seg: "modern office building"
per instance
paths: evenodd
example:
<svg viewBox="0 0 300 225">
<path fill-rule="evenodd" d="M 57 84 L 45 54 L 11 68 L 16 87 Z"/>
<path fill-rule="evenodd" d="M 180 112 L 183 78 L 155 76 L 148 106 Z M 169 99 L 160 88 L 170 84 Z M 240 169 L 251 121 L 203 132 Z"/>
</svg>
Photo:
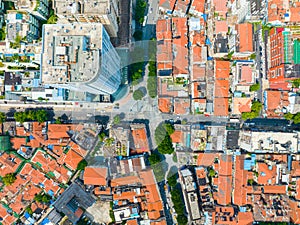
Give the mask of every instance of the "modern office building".
<svg viewBox="0 0 300 225">
<path fill-rule="evenodd" d="M 119 0 L 95 0 L 91 1 L 81 0 L 53 0 L 53 8 L 56 15 L 58 15 L 60 22 L 70 23 L 74 22 L 87 23 L 102 23 L 107 31 L 111 37 L 117 37 L 118 27 L 118 21 L 119 13 L 118 4 Z"/>
<path fill-rule="evenodd" d="M 51 24 L 43 26 L 42 60 L 41 71 L 41 75 L 42 83 L 55 87 L 65 88 L 76 91 L 82 92 L 86 92 L 94 94 L 113 94 L 118 88 L 121 82 L 120 63 L 120 59 L 117 53 L 111 44 L 110 39 L 104 27 L 101 23 L 87 24 L 89 23 L 73 23 L 71 24 Z"/>
</svg>

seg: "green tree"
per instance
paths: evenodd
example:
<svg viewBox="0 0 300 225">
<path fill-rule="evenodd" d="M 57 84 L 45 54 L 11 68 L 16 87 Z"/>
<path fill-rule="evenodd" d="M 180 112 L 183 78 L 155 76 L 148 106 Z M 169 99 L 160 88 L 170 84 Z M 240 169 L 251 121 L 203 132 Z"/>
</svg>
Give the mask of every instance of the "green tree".
<svg viewBox="0 0 300 225">
<path fill-rule="evenodd" d="M 105 137 L 106 137 L 106 134 L 103 132 L 102 132 L 98 135 L 100 142 L 103 142 Z"/>
<path fill-rule="evenodd" d="M 261 84 L 257 83 L 250 86 L 250 91 L 253 92 L 258 91 L 260 89 L 260 85 Z"/>
<path fill-rule="evenodd" d="M 179 214 L 181 215 L 178 215 L 176 219 L 177 219 L 178 225 L 186 225 L 188 221 L 187 217 L 183 214 Z"/>
<path fill-rule="evenodd" d="M 25 211 L 31 215 L 33 214 L 33 212 L 30 206 L 29 206 L 27 207 L 26 207 Z"/>
<path fill-rule="evenodd" d="M 45 203 L 49 203 L 51 199 L 51 196 L 47 194 L 44 194 L 42 197 L 42 202 Z"/>
<path fill-rule="evenodd" d="M 156 76 L 150 76 L 150 72 L 149 71 L 149 76 L 147 82 L 147 89 L 148 93 L 151 98 L 155 98 L 157 95 L 157 83 Z"/>
<path fill-rule="evenodd" d="M 290 121 L 292 121 L 294 116 L 292 113 L 288 112 L 289 113 L 284 114 L 284 118 Z"/>
<path fill-rule="evenodd" d="M 247 181 L 248 185 L 252 186 L 254 182 L 254 180 L 252 179 L 250 179 Z"/>
<path fill-rule="evenodd" d="M 214 177 L 216 174 L 215 170 L 211 168 L 208 170 L 208 176 L 210 177 Z"/>
<path fill-rule="evenodd" d="M 109 147 L 113 144 L 114 140 L 114 138 L 108 138 L 105 140 L 105 144 Z"/>
<path fill-rule="evenodd" d="M 0 67 L 4 67 L 6 65 L 4 63 L 0 61 Z"/>
<path fill-rule="evenodd" d="M 173 174 L 172 176 L 168 176 L 168 183 L 171 187 L 175 187 L 177 183 L 178 175 L 178 173 Z"/>
<path fill-rule="evenodd" d="M 6 120 L 6 114 L 4 112 L 0 112 L 0 124 L 3 124 Z"/>
<path fill-rule="evenodd" d="M 300 79 L 296 79 L 292 81 L 292 86 L 296 88 L 299 88 L 300 84 Z"/>
<path fill-rule="evenodd" d="M 133 36 L 135 40 L 135 41 L 139 41 L 142 40 L 143 34 L 142 30 L 136 30 L 133 35 Z"/>
<path fill-rule="evenodd" d="M 257 59 L 256 58 L 256 54 L 254 53 L 253 53 L 250 55 L 250 59 L 253 60 Z"/>
<path fill-rule="evenodd" d="M 4 27 L 1 29 L 0 30 L 0 39 L 1 41 L 5 40 L 6 36 L 5 30 L 3 29 Z"/>
<path fill-rule="evenodd" d="M 16 178 L 14 173 L 9 173 L 5 175 L 2 179 L 3 183 L 7 186 L 11 185 L 15 182 Z"/>
<path fill-rule="evenodd" d="M 42 102 L 44 99 L 43 97 L 38 97 L 38 101 Z"/>
<path fill-rule="evenodd" d="M 166 130 L 164 126 L 164 124 L 160 124 L 155 130 L 155 135 L 154 133 L 156 144 L 157 144 L 161 143 L 167 135 L 168 135 Z"/>
<path fill-rule="evenodd" d="M 144 94 L 141 90 L 137 89 L 139 90 L 134 91 L 133 95 L 133 99 L 137 101 L 137 100 L 141 100 L 144 96 Z"/>
<path fill-rule="evenodd" d="M 38 202 L 42 202 L 42 197 L 44 196 L 40 193 L 38 194 L 36 194 L 34 198 L 35 201 Z"/>
<path fill-rule="evenodd" d="M 36 194 L 34 198 L 35 201 L 38 202 L 46 203 L 46 204 L 50 202 L 51 198 L 51 196 L 45 193 L 38 193 L 40 194 Z"/>
<path fill-rule="evenodd" d="M 173 134 L 175 130 L 173 125 L 172 124 L 166 123 L 165 126 L 166 131 L 168 134 L 169 135 Z"/>
<path fill-rule="evenodd" d="M 47 111 L 42 109 L 43 110 L 40 110 L 36 111 L 36 120 L 40 123 L 42 123 L 48 120 L 48 116 Z"/>
<path fill-rule="evenodd" d="M 300 113 L 298 113 L 294 115 L 293 120 L 294 124 L 299 124 L 300 122 Z"/>
<path fill-rule="evenodd" d="M 254 101 L 253 103 L 252 101 L 251 111 L 256 112 L 260 113 L 259 112 L 261 111 L 262 107 L 262 103 L 258 102 L 259 101 Z"/>
<path fill-rule="evenodd" d="M 77 170 L 80 170 L 81 171 L 85 169 L 85 168 L 88 164 L 86 160 L 84 159 L 80 161 L 77 166 Z"/>
<path fill-rule="evenodd" d="M 113 123 L 115 124 L 119 124 L 121 121 L 120 117 L 121 116 L 117 115 L 113 118 Z"/>
<path fill-rule="evenodd" d="M 28 116 L 24 113 L 26 112 L 15 112 L 14 115 L 14 117 L 17 122 L 24 123 L 26 121 L 27 117 Z"/>
<path fill-rule="evenodd" d="M 55 119 L 55 124 L 62 124 L 61 117 L 59 117 Z"/>
<path fill-rule="evenodd" d="M 146 7 L 147 5 L 146 1 L 142 0 L 137 0 L 136 3 L 135 14 L 135 18 L 136 22 L 142 24 L 144 20 L 144 16 Z"/>
<path fill-rule="evenodd" d="M 158 151 L 162 154 L 171 154 L 175 151 L 174 150 L 170 136 L 166 135 L 162 142 L 158 144 L 158 148 L 157 146 Z"/>
<path fill-rule="evenodd" d="M 148 157 L 150 158 L 148 158 L 151 165 L 154 165 L 160 162 L 161 162 L 162 159 L 161 158 L 160 154 L 156 152 L 154 152 Z"/>
<path fill-rule="evenodd" d="M 56 24 L 57 22 L 57 16 L 55 15 L 51 15 L 47 21 L 47 24 Z"/>
</svg>

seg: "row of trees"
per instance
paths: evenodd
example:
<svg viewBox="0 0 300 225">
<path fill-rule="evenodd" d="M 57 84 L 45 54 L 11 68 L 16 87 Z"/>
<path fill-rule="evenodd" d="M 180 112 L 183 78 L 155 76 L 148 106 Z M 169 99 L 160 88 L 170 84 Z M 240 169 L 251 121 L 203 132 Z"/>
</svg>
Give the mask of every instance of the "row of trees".
<svg viewBox="0 0 300 225">
<path fill-rule="evenodd" d="M 155 140 L 158 146 L 157 147 L 158 151 L 162 154 L 172 154 L 174 151 L 173 144 L 172 146 L 172 141 L 170 135 L 175 131 L 173 125 L 167 123 L 163 123 L 158 126 L 155 131 Z"/>
<path fill-rule="evenodd" d="M 149 71 L 147 83 L 147 87 L 148 93 L 151 98 L 155 98 L 157 95 L 157 79 L 156 66 L 156 62 L 151 60 L 149 63 L 148 69 Z"/>
<path fill-rule="evenodd" d="M 41 123 L 47 121 L 48 119 L 48 114 L 46 110 L 42 109 L 38 110 L 33 110 L 17 112 L 14 113 L 14 117 L 17 122 L 24 123 L 26 121 L 37 121 Z"/>
<path fill-rule="evenodd" d="M 177 217 L 176 217 L 178 225 L 183 225 L 187 224 L 188 221 L 187 218 L 185 214 L 185 207 L 183 202 L 182 193 L 181 188 L 180 190 L 180 185 L 175 184 L 177 185 L 174 186 L 170 188 L 172 188 L 171 193 L 171 198 L 174 205 L 174 208 L 177 214 Z"/>
<path fill-rule="evenodd" d="M 142 24 L 144 21 L 145 10 L 147 5 L 146 1 L 142 0 L 138 0 L 136 1 L 135 16 L 135 21 L 140 24 Z"/>
<path fill-rule="evenodd" d="M 242 113 L 242 119 L 245 120 L 249 119 L 253 119 L 259 116 L 262 108 L 262 103 L 258 102 L 259 101 L 254 101 L 253 103 L 252 101 L 251 112 L 246 112 Z"/>
<path fill-rule="evenodd" d="M 159 153 L 160 152 L 155 151 L 154 150 L 148 158 L 149 161 L 154 174 L 156 178 L 157 182 L 161 182 L 162 181 L 165 179 L 165 175 L 168 169 L 168 165 L 163 159 L 164 156 Z"/>
<path fill-rule="evenodd" d="M 34 197 L 34 199 L 35 201 L 40 203 L 44 203 L 48 204 L 50 202 L 51 198 L 51 196 L 45 193 L 40 193 L 38 194 Z"/>
</svg>

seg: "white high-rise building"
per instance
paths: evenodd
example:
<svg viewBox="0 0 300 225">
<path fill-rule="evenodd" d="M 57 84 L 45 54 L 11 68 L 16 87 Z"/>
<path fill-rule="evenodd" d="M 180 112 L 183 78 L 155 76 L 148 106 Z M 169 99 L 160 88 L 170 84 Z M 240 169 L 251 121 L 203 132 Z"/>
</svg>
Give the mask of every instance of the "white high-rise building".
<svg viewBox="0 0 300 225">
<path fill-rule="evenodd" d="M 113 94 L 118 88 L 121 82 L 120 59 L 117 53 L 111 43 L 110 38 L 104 27 L 101 23 L 88 24 L 73 23 L 71 24 L 51 24 L 43 26 L 43 39 L 42 54 L 41 75 L 42 83 L 47 84 L 54 87 L 65 88 L 76 91 L 83 92 L 88 92 L 94 94 Z"/>
<path fill-rule="evenodd" d="M 117 37 L 118 27 L 118 22 L 117 18 L 119 17 L 118 0 L 53 0 L 53 8 L 56 15 L 58 15 L 59 21 L 61 23 L 75 22 L 86 23 L 102 23 L 107 31 L 111 37 Z"/>
</svg>

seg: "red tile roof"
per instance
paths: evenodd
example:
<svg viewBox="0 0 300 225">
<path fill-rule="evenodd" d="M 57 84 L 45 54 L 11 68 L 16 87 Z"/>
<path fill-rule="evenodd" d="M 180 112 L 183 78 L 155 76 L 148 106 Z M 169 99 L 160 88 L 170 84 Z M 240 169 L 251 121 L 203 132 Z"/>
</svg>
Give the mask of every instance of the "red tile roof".
<svg viewBox="0 0 300 225">
<path fill-rule="evenodd" d="M 187 114 L 189 113 L 190 105 L 190 99 L 188 98 L 178 98 L 174 99 L 174 113 L 177 114 L 182 115 Z"/>
<path fill-rule="evenodd" d="M 87 185 L 106 186 L 107 182 L 108 171 L 107 168 L 93 167 L 86 167 L 84 171 L 83 180 L 84 180 L 84 184 Z"/>
<path fill-rule="evenodd" d="M 285 185 L 267 185 L 263 187 L 265 195 L 266 194 L 286 194 L 287 192 L 287 186 Z"/>
<path fill-rule="evenodd" d="M 146 130 L 146 128 L 144 127 L 139 128 L 135 127 L 134 129 L 133 127 L 131 128 L 134 145 L 135 150 L 134 148 L 133 150 L 137 153 L 139 154 L 143 153 L 148 152 L 150 151 L 149 146 Z"/>
<path fill-rule="evenodd" d="M 69 150 L 67 153 L 65 158 L 64 161 L 67 167 L 73 170 L 76 170 L 77 168 L 78 163 L 82 160 L 83 160 L 83 157 L 79 155 L 79 154 L 72 150 Z"/>
<path fill-rule="evenodd" d="M 215 98 L 214 101 L 214 115 L 217 116 L 228 116 L 229 114 L 228 107 L 229 105 L 228 98 Z"/>
<path fill-rule="evenodd" d="M 245 23 L 241 24 L 237 24 L 237 30 L 239 37 L 239 52 L 250 52 L 254 51 L 253 44 L 253 28 L 251 23 Z"/>
<path fill-rule="evenodd" d="M 247 171 L 244 170 L 244 156 L 242 155 L 240 156 L 236 156 L 236 159 L 235 164 L 236 162 L 235 169 L 235 177 L 234 181 L 235 185 L 234 186 L 233 199 L 233 203 L 239 206 L 242 206 L 247 204 L 247 188 L 246 190 L 247 184 L 247 179 L 248 181 L 247 175 Z"/>
<path fill-rule="evenodd" d="M 164 113 L 170 113 L 171 111 L 172 106 L 171 101 L 171 99 L 169 98 L 159 98 L 158 100 L 159 110 Z"/>
</svg>

